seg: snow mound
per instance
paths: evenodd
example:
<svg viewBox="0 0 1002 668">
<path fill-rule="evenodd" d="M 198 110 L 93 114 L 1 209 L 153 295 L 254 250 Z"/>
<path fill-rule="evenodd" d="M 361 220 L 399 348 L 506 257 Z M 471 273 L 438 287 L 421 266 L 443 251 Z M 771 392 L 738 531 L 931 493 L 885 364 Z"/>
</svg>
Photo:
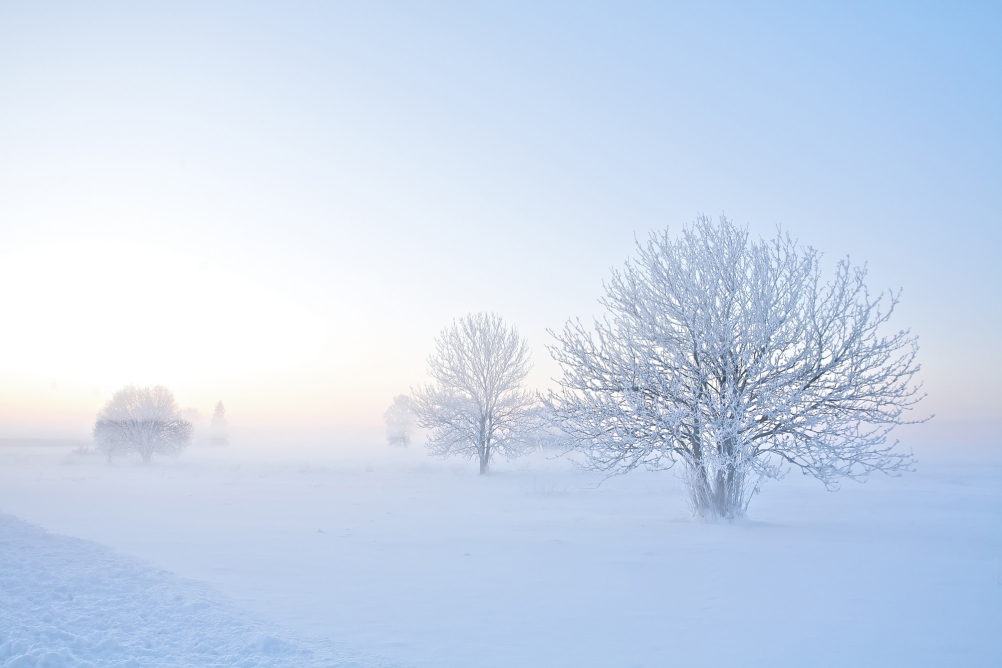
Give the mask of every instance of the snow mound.
<svg viewBox="0 0 1002 668">
<path fill-rule="evenodd" d="M 110 666 L 137 668 L 148 666 L 232 666 L 251 668 L 373 665 L 342 657 L 322 644 L 283 635 L 240 611 L 209 588 L 120 555 L 94 543 L 52 534 L 9 515 L 0 514 L 0 666 L 7 668 L 58 668 Z"/>
</svg>

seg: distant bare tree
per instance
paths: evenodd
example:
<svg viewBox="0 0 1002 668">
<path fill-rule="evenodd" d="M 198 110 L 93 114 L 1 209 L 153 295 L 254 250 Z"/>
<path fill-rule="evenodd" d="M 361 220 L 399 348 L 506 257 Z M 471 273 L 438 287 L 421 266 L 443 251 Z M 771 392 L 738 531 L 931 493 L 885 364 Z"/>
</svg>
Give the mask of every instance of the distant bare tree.
<svg viewBox="0 0 1002 668">
<path fill-rule="evenodd" d="M 192 424 L 196 428 L 205 424 L 205 416 L 196 408 L 192 407 L 188 407 L 181 410 L 181 414 L 184 419 Z"/>
<path fill-rule="evenodd" d="M 506 327 L 501 318 L 492 314 L 479 313 L 465 316 L 443 330 L 436 340 L 436 352 L 429 357 L 429 373 L 436 382 L 414 392 L 414 409 L 420 427 L 432 430 L 428 445 L 431 452 L 441 456 L 456 454 L 479 461 L 481 475 L 487 473 L 496 454 L 511 459 L 526 450 L 526 433 L 535 426 L 532 419 L 535 400 L 532 394 L 521 388 L 530 368 L 528 346 L 515 329 Z"/>
<path fill-rule="evenodd" d="M 211 443 L 219 445 L 228 445 L 229 441 L 228 436 L 228 423 L 226 417 L 226 410 L 221 399 L 215 406 L 210 428 L 211 432 Z"/>
<path fill-rule="evenodd" d="M 912 377 L 918 372 L 916 339 L 906 331 L 882 333 L 898 302 L 898 292 L 872 298 L 865 285 L 866 270 L 840 261 L 828 283 L 822 279 L 819 253 L 781 234 L 771 241 L 751 241 L 747 232 L 722 217 L 718 225 L 702 216 L 677 239 L 655 233 L 645 245 L 638 243 L 638 260 L 613 274 L 602 303 L 612 316 L 595 322 L 591 333 L 578 321 L 569 321 L 550 350 L 563 369 L 560 392 L 550 392 L 544 402 L 562 430 L 576 440 L 592 469 L 616 475 L 640 466 L 656 471 L 683 462 L 691 506 L 699 516 L 732 518 L 743 514 L 761 479 L 780 476 L 788 464 L 834 488 L 842 477 L 859 478 L 875 470 L 893 474 L 909 469 L 911 456 L 895 452 L 886 442 L 892 427 L 909 422 L 906 415 L 922 397 Z"/>
<path fill-rule="evenodd" d="M 176 456 L 189 445 L 192 437 L 192 424 L 184 419 L 171 391 L 162 386 L 145 387 L 141 388 L 129 385 L 115 393 L 98 415 L 93 432 L 98 448 L 105 453 L 110 461 L 114 455 L 135 452 L 147 463 L 155 455 Z"/>
<path fill-rule="evenodd" d="M 413 402 L 408 395 L 399 395 L 394 397 L 393 401 L 384 414 L 384 422 L 386 426 L 388 444 L 405 447 L 409 445 L 416 418 L 414 412 Z"/>
<path fill-rule="evenodd" d="M 192 439 L 193 443 L 202 443 L 205 439 L 205 429 L 207 421 L 201 411 L 193 407 L 188 407 L 181 410 L 182 419 L 188 422 L 192 425 Z"/>
</svg>

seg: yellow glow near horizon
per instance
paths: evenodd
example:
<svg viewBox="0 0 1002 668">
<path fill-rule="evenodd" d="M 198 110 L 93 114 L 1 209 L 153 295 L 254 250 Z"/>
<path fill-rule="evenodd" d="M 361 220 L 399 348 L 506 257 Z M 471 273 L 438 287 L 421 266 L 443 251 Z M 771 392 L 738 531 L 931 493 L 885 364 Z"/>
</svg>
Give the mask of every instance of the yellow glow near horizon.
<svg viewBox="0 0 1002 668">
<path fill-rule="evenodd" d="M 5 313 L 5 326 L 0 329 L 0 370 L 46 378 L 56 382 L 85 383 L 104 386 L 126 383 L 188 383 L 243 374 L 273 371 L 298 363 L 319 351 L 326 337 L 325 326 L 305 303 L 198 257 L 139 243 L 96 242 L 39 245 L 0 258 L 0 312 Z"/>
</svg>

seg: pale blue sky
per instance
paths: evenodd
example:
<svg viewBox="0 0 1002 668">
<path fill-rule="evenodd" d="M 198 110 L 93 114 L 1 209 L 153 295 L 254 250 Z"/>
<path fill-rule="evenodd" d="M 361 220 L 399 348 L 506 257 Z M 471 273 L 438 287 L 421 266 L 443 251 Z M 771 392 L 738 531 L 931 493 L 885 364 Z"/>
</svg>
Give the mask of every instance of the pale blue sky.
<svg viewBox="0 0 1002 668">
<path fill-rule="evenodd" d="M 1002 247 L 1002 6 L 997 3 L 773 4 L 618 3 L 430 4 L 177 3 L 132 8 L 131 3 L 1 3 L 0 8 L 0 373 L 0 434 L 86 433 L 95 410 L 124 382 L 165 382 L 184 403 L 207 409 L 221 396 L 245 425 L 305 425 L 331 430 L 375 426 L 392 396 L 421 381 L 433 335 L 452 318 L 473 310 L 495 310 L 520 328 L 534 346 L 537 387 L 556 372 L 544 349 L 546 331 L 571 316 L 596 314 L 602 279 L 630 254 L 634 236 L 720 212 L 766 236 L 778 225 L 834 258 L 844 254 L 870 264 L 873 287 L 905 288 L 898 324 L 919 333 L 929 402 L 943 425 L 1002 425 L 1000 268 L 995 256 Z"/>
</svg>

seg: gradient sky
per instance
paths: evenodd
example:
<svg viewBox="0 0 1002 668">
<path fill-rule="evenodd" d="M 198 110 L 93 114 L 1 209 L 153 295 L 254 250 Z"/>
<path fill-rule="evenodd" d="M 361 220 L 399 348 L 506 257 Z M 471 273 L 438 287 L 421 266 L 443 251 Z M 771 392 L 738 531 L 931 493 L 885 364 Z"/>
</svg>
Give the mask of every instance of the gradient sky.
<svg viewBox="0 0 1002 668">
<path fill-rule="evenodd" d="M 931 432 L 969 439 L 1002 428 L 1002 262 L 1002 6 L 998 3 L 773 4 L 649 3 L 398 4 L 360 3 L 0 3 L 0 436 L 84 436 L 100 406 L 124 383 L 163 383 L 174 389 L 180 403 L 206 411 L 223 398 L 234 423 L 249 429 L 301 428 L 331 433 L 374 433 L 392 396 L 422 381 L 434 335 L 455 316 L 491 309 L 518 327 L 534 347 L 533 386 L 542 388 L 557 371 L 545 350 L 547 332 L 570 316 L 595 316 L 604 277 L 631 254 L 634 237 L 722 212 L 761 235 L 780 227 L 834 259 L 846 254 L 870 267 L 872 288 L 904 288 L 897 324 L 919 334 Z"/>
</svg>

